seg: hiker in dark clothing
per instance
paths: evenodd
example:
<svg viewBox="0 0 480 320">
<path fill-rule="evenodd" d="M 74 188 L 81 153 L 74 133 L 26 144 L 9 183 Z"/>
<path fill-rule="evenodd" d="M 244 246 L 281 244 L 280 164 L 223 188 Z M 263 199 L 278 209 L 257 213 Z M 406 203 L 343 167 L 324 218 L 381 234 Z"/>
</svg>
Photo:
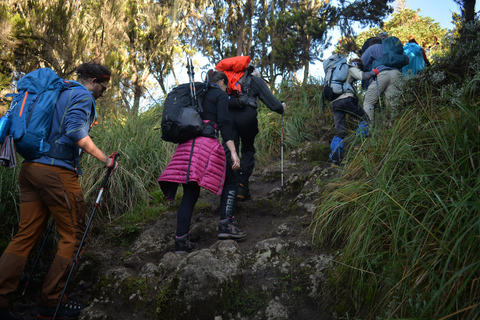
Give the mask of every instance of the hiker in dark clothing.
<svg viewBox="0 0 480 320">
<path fill-rule="evenodd" d="M 186 142 L 179 144 L 171 160 L 161 175 L 158 181 L 163 192 L 170 201 L 174 200 L 178 184 L 182 184 L 184 192 L 177 214 L 177 227 L 175 239 L 175 253 L 191 252 L 196 248 L 196 244 L 191 241 L 190 226 L 194 208 L 199 196 L 201 187 L 221 196 L 221 202 L 225 204 L 220 213 L 219 230 L 218 239 L 233 239 L 237 240 L 246 237 L 246 233 L 234 225 L 233 207 L 227 207 L 229 194 L 226 189 L 235 187 L 236 182 L 233 170 L 237 170 L 240 166 L 240 161 L 237 155 L 233 139 L 233 135 L 228 114 L 228 94 L 224 91 L 227 89 L 228 77 L 222 72 L 208 70 L 209 88 L 205 95 L 202 105 L 203 111 L 200 115 L 203 121 L 211 121 L 216 124 L 229 151 L 226 155 L 223 147 L 215 136 L 200 136 Z"/>
<path fill-rule="evenodd" d="M 357 136 L 364 137 L 368 135 L 368 131 L 369 117 L 359 103 L 356 91 L 353 86 L 353 83 L 357 80 L 367 80 L 377 75 L 379 71 L 375 69 L 368 72 L 362 72 L 363 64 L 361 59 L 353 59 L 349 64 L 348 76 L 346 82 L 349 83 L 349 89 L 347 90 L 336 99 L 332 101 L 332 110 L 334 117 L 335 135 L 331 143 L 332 152 L 330 155 L 330 161 L 336 165 L 341 164 L 343 157 L 343 139 L 347 136 L 346 123 L 346 117 L 347 115 L 351 116 L 360 122 L 356 132 Z"/>
<path fill-rule="evenodd" d="M 286 104 L 278 100 L 272 93 L 263 79 L 262 80 L 257 70 L 250 66 L 253 70 L 245 73 L 239 82 L 242 86 L 246 86 L 247 81 L 249 81 L 247 93 L 248 99 L 241 98 L 238 91 L 231 91 L 229 105 L 230 117 L 234 135 L 234 139 L 237 150 L 241 150 L 241 168 L 236 173 L 238 183 L 237 194 L 237 198 L 242 201 L 251 199 L 249 187 L 249 179 L 254 170 L 255 160 L 254 156 L 256 151 L 254 145 L 256 135 L 259 133 L 257 116 L 258 98 L 271 110 L 281 114 L 286 110 Z"/>
<path fill-rule="evenodd" d="M 96 116 L 95 100 L 101 97 L 107 88 L 111 74 L 108 69 L 98 64 L 86 64 L 77 67 L 78 82 L 83 86 L 77 86 L 61 92 L 54 111 L 49 141 L 55 138 L 56 143 L 60 144 L 38 159 L 23 162 L 18 179 L 20 190 L 20 215 L 19 230 L 0 258 L 0 320 L 17 319 L 8 309 L 9 305 L 8 294 L 16 290 L 29 255 L 39 236 L 43 233 L 50 215 L 55 219 L 56 228 L 60 235 L 57 252 L 43 283 L 38 316 L 46 319 L 53 317 L 84 232 L 86 228 L 85 221 L 85 206 L 84 197 L 78 179 L 80 173 L 79 160 L 80 149 L 90 154 L 103 163 L 106 167 L 116 169 L 117 163 L 107 156 L 96 146 L 88 134 Z M 58 318 L 78 316 L 83 308 L 79 303 L 69 301 L 65 295 L 57 312 Z M 67 150 L 59 156 L 58 150 Z M 64 157 L 65 152 L 72 158 Z"/>
</svg>

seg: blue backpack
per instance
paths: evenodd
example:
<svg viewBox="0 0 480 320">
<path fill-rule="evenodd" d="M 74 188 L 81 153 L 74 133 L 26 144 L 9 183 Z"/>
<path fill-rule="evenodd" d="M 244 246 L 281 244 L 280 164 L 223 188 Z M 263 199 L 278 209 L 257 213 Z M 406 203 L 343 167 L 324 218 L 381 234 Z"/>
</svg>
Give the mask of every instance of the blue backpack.
<svg viewBox="0 0 480 320">
<path fill-rule="evenodd" d="M 393 68 L 400 69 L 404 66 L 408 64 L 408 60 L 404 54 L 403 45 L 400 40 L 396 37 L 392 37 L 385 38 L 382 42 L 382 48 L 383 54 L 381 60 L 374 63 L 372 68 L 376 68 L 381 65 Z"/>
<path fill-rule="evenodd" d="M 67 81 L 59 77 L 52 69 L 46 68 L 41 68 L 27 74 L 17 82 L 17 94 L 6 94 L 7 98 L 13 96 L 8 115 L 11 121 L 9 132 L 15 143 L 16 150 L 24 159 L 29 160 L 37 159 L 50 150 L 50 144 L 47 140 L 51 129 L 53 115 L 60 92 L 69 87 L 74 86 L 82 86 L 74 81 Z"/>
<path fill-rule="evenodd" d="M 402 68 L 402 74 L 407 75 L 415 75 L 421 70 L 425 68 L 425 62 L 422 51 L 422 47 L 415 43 L 408 43 L 404 45 L 404 54 L 408 56 L 409 60 L 409 64 Z"/>
</svg>

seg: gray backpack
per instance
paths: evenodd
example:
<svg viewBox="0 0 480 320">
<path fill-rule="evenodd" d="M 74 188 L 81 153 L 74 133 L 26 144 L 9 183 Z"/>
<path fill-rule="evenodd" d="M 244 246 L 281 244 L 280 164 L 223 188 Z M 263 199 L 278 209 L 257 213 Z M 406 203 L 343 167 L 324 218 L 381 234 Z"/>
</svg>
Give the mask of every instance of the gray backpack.
<svg viewBox="0 0 480 320">
<path fill-rule="evenodd" d="M 325 74 L 325 81 L 322 94 L 324 98 L 329 101 L 333 101 L 343 94 L 347 92 L 355 93 L 355 91 L 351 85 L 346 82 L 348 75 L 349 68 L 346 57 L 342 56 L 338 54 L 334 54 L 323 62 L 323 66 Z"/>
</svg>

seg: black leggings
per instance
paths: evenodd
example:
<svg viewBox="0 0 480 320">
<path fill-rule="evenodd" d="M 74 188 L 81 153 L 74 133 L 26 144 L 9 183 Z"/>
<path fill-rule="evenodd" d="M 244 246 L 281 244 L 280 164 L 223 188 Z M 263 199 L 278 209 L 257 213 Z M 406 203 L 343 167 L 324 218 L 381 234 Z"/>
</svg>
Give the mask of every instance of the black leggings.
<svg viewBox="0 0 480 320">
<path fill-rule="evenodd" d="M 369 118 L 365 111 L 359 104 L 357 98 L 352 97 L 349 97 L 336 101 L 332 103 L 332 109 L 334 117 L 334 122 L 336 131 L 335 135 L 343 139 L 347 136 L 346 124 L 346 116 L 347 114 L 360 121 L 364 121 L 368 122 Z"/>
<path fill-rule="evenodd" d="M 248 106 L 243 109 L 230 109 L 229 111 L 232 129 L 234 134 L 234 140 L 236 149 L 239 154 L 241 168 L 235 172 L 238 182 L 248 187 L 249 178 L 253 172 L 255 163 L 255 159 L 254 156 L 256 151 L 254 145 L 256 135 L 259 133 L 257 115 L 257 109 Z"/>
<path fill-rule="evenodd" d="M 195 182 L 190 182 L 186 184 L 183 184 L 183 188 L 184 192 L 181 202 L 178 209 L 177 216 L 177 227 L 176 236 L 180 237 L 188 233 L 190 229 L 190 225 L 194 207 L 199 197 L 200 191 L 200 186 Z"/>
</svg>

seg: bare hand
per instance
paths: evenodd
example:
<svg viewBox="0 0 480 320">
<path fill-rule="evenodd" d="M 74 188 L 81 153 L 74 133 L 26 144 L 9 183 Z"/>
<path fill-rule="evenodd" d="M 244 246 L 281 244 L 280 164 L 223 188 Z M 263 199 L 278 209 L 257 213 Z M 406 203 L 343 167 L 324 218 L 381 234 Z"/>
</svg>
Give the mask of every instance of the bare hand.
<svg viewBox="0 0 480 320">
<path fill-rule="evenodd" d="M 236 153 L 231 155 L 231 159 L 233 164 L 232 167 L 233 170 L 237 170 L 240 169 L 240 159 L 239 159 L 237 154 Z"/>
</svg>

